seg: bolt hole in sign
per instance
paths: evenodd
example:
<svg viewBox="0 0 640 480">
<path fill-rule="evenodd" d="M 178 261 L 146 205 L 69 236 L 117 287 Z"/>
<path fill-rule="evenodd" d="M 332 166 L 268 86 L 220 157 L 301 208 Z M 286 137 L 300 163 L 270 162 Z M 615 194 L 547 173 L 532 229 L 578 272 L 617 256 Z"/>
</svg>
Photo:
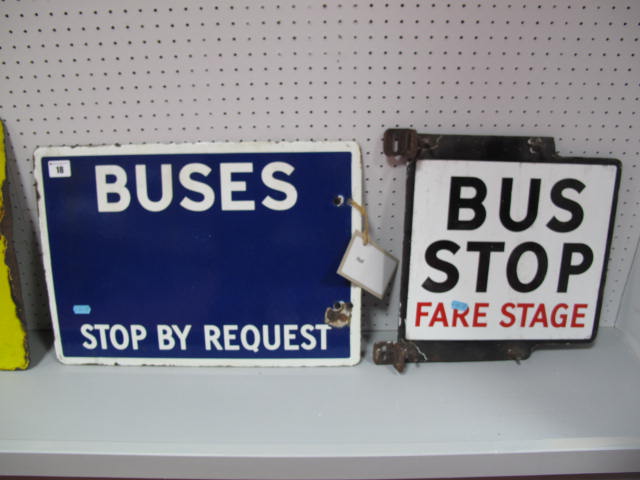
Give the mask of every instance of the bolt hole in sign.
<svg viewBox="0 0 640 480">
<path fill-rule="evenodd" d="M 354 232 L 361 229 L 361 216 L 346 204 L 335 204 L 335 197 L 361 199 L 361 172 L 359 147 L 353 142 L 289 143 L 210 143 L 37 149 L 35 156 L 39 201 L 41 237 L 57 355 L 62 362 L 131 365 L 236 365 L 241 366 L 354 365 L 360 358 L 360 290 L 335 273 L 345 247 Z M 339 325 L 326 319 L 326 312 L 337 304 L 350 305 Z"/>
<path fill-rule="evenodd" d="M 422 348 L 427 360 L 518 358 L 509 343 L 502 353 L 465 354 L 469 341 L 504 341 L 524 341 L 534 343 L 591 341 L 596 335 L 621 167 L 617 160 L 564 158 L 553 155 L 545 156 L 528 148 L 526 138 L 441 136 L 439 146 L 445 159 L 438 159 L 438 152 L 432 152 L 433 158 L 421 158 L 408 165 L 409 182 L 407 223 L 410 234 L 405 244 L 404 295 L 402 332 L 405 339 L 417 343 L 428 341 L 456 341 L 457 354 L 440 349 L 435 357 Z M 471 150 L 458 149 L 465 142 L 473 146 Z M 473 159 L 474 154 L 487 159 Z"/>
</svg>

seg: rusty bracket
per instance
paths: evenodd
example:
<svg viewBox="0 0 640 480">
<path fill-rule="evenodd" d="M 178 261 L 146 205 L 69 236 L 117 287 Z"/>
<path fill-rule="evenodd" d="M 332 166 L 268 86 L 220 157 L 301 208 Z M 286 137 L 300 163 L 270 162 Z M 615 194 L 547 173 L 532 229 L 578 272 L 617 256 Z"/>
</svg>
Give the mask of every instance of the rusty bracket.
<svg viewBox="0 0 640 480">
<path fill-rule="evenodd" d="M 387 341 L 374 343 L 373 358 L 375 364 L 382 365 L 387 365 L 392 364 L 399 373 L 403 372 L 407 362 L 413 363 L 427 360 L 426 356 L 420 351 L 415 344 L 401 340 L 397 342 Z"/>
<path fill-rule="evenodd" d="M 531 355 L 533 349 L 542 344 L 534 341 L 428 341 L 413 342 L 401 339 L 397 342 L 378 342 L 374 345 L 373 354 L 374 363 L 384 365 L 393 364 L 397 371 L 402 373 L 407 362 L 443 362 L 512 360 L 518 363 Z"/>
<path fill-rule="evenodd" d="M 418 134 L 414 129 L 389 129 L 385 131 L 383 141 L 383 151 L 391 165 L 396 166 L 404 164 L 413 161 L 431 151 L 437 149 L 440 135 L 422 134 Z"/>
<path fill-rule="evenodd" d="M 499 159 L 518 158 L 524 161 L 556 158 L 554 139 L 547 137 L 510 137 L 488 136 L 458 135 L 421 134 L 412 129 L 401 129 L 389 129 L 385 131 L 383 141 L 383 151 L 391 165 L 396 166 L 423 159 Z"/>
</svg>

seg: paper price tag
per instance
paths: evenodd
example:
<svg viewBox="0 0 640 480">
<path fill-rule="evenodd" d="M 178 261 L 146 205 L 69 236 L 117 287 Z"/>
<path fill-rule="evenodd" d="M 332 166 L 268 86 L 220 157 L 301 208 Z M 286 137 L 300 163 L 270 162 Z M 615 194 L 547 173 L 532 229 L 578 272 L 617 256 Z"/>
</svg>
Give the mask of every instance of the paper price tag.
<svg viewBox="0 0 640 480">
<path fill-rule="evenodd" d="M 362 232 L 356 232 L 352 237 L 338 269 L 337 273 L 378 298 L 382 299 L 397 268 L 398 260 L 380 247 L 370 241 L 365 246 Z"/>
</svg>

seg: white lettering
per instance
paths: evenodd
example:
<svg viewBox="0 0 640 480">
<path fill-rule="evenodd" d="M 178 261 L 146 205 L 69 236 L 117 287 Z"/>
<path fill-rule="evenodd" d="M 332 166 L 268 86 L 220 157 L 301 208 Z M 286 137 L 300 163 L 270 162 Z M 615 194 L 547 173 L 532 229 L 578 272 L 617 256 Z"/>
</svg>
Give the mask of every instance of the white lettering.
<svg viewBox="0 0 640 480">
<path fill-rule="evenodd" d="M 269 325 L 263 325 L 263 339 L 264 345 L 266 349 L 272 351 L 277 350 L 280 346 L 281 339 L 280 336 L 280 329 L 274 326 L 273 331 L 274 334 L 273 343 L 270 342 Z"/>
<path fill-rule="evenodd" d="M 205 346 L 206 350 L 210 352 L 212 345 L 218 350 L 223 350 L 223 346 L 219 343 L 220 334 L 221 334 L 220 330 L 217 326 L 213 325 L 204 325 Z"/>
<path fill-rule="evenodd" d="M 321 350 L 326 350 L 327 348 L 327 332 L 330 328 L 330 326 L 325 324 L 316 324 L 315 326 L 316 330 L 320 330 L 321 334 L 320 339 L 320 346 Z"/>
<path fill-rule="evenodd" d="M 158 346 L 159 350 L 172 350 L 175 346 L 175 341 L 172 334 L 172 330 L 169 325 L 165 325 L 159 324 L 157 326 Z"/>
<path fill-rule="evenodd" d="M 153 192 L 159 190 L 159 194 L 154 194 L 155 200 L 150 199 L 150 190 L 148 168 L 159 168 L 156 166 L 139 164 L 134 166 L 135 176 L 135 192 L 127 187 L 128 179 L 127 172 L 123 167 L 116 165 L 95 165 L 96 198 L 99 212 L 121 212 L 129 208 L 134 194 L 141 207 L 151 212 L 162 212 L 171 205 L 174 199 L 172 164 L 160 164 L 159 181 L 151 180 Z M 216 202 L 216 190 L 204 180 L 210 176 L 212 169 L 209 165 L 202 163 L 189 163 L 182 166 L 178 174 L 178 182 L 185 192 L 178 204 L 187 211 L 203 212 L 211 209 Z M 224 162 L 219 164 L 220 207 L 222 211 L 256 211 L 256 201 L 252 199 L 234 199 L 234 194 L 247 197 L 248 193 L 247 181 L 237 177 L 241 174 L 252 174 L 254 167 L 252 162 Z M 261 170 L 261 179 L 263 184 L 277 194 L 264 196 L 261 203 L 264 207 L 276 211 L 286 211 L 296 205 L 298 198 L 298 192 L 294 184 L 277 176 L 291 176 L 296 169 L 287 162 L 277 161 L 266 164 Z"/>
<path fill-rule="evenodd" d="M 92 327 L 99 332 L 100 344 L 100 348 L 104 350 L 104 349 L 108 349 L 109 345 L 108 344 L 106 331 L 110 328 L 110 326 L 106 324 L 96 324 Z"/>
<path fill-rule="evenodd" d="M 95 165 L 96 187 L 97 203 L 99 212 L 120 212 L 125 210 L 129 206 L 131 199 L 130 191 L 126 188 L 127 178 L 126 172 L 123 168 L 116 165 Z M 113 201 L 109 201 L 109 195 L 113 195 L 117 196 L 117 200 Z M 113 177 L 114 181 L 107 182 L 107 177 Z"/>
<path fill-rule="evenodd" d="M 199 174 L 206 177 L 210 174 L 211 168 L 204 164 L 200 163 L 186 164 L 179 172 L 179 180 L 182 186 L 186 189 L 201 195 L 202 199 L 198 201 L 185 197 L 181 200 L 180 205 L 184 208 L 191 211 L 198 212 L 206 211 L 214 205 L 215 197 L 213 189 L 207 184 L 193 179 L 192 174 Z"/>
<path fill-rule="evenodd" d="M 286 351 L 298 351 L 302 349 L 308 351 L 319 348 L 323 350 L 327 350 L 327 332 L 332 328 L 324 324 L 306 324 L 302 325 L 288 324 L 262 325 L 262 328 L 252 324 L 241 326 L 230 323 L 221 327 L 213 325 L 204 325 L 204 346 L 207 351 L 214 349 L 220 351 L 250 351 L 256 353 L 263 349 L 270 351 L 275 351 L 281 348 Z"/>
<path fill-rule="evenodd" d="M 123 350 L 127 348 L 129 344 L 129 336 L 128 331 L 120 324 L 111 326 L 109 331 L 109 335 L 110 341 L 113 347 L 117 350 Z M 120 334 L 122 340 L 118 340 L 118 334 Z"/>
<path fill-rule="evenodd" d="M 295 331 L 299 328 L 296 324 L 284 324 L 284 349 L 287 351 L 295 351 L 299 350 L 299 346 L 292 343 L 296 339 L 296 335 Z"/>
<path fill-rule="evenodd" d="M 150 200 L 148 195 L 147 182 L 146 165 L 135 165 L 136 188 L 137 198 L 141 206 L 147 210 L 153 212 L 157 212 L 165 210 L 170 204 L 173 198 L 172 173 L 172 168 L 170 164 L 161 164 L 161 196 L 159 200 L 155 201 Z"/>
<path fill-rule="evenodd" d="M 133 350 L 139 350 L 139 342 L 146 338 L 147 334 L 145 327 L 141 325 L 136 324 L 132 324 L 130 328 L 131 328 L 131 338 L 132 346 Z"/>
<path fill-rule="evenodd" d="M 97 347 L 97 341 L 93 334 L 91 333 L 93 329 L 92 325 L 88 324 L 83 324 L 80 329 L 81 333 L 87 340 L 82 343 L 82 345 L 85 349 L 92 350 Z"/>
<path fill-rule="evenodd" d="M 227 325 L 229 324 L 223 326 L 224 344 L 225 350 L 230 351 L 235 351 L 240 350 L 240 346 L 236 344 L 232 344 L 231 342 L 236 340 L 237 336 L 235 332 L 239 329 L 237 325 Z M 233 329 L 234 333 L 230 333 Z"/>
<path fill-rule="evenodd" d="M 282 172 L 289 176 L 293 173 L 294 167 L 288 163 L 284 162 L 273 162 L 268 164 L 262 169 L 261 178 L 264 185 L 273 190 L 281 192 L 285 194 L 285 198 L 281 200 L 277 200 L 270 196 L 265 197 L 262 201 L 262 204 L 269 209 L 278 211 L 287 210 L 293 207 L 296 203 L 298 197 L 298 193 L 296 189 L 292 184 L 274 177 L 275 172 Z"/>
<path fill-rule="evenodd" d="M 241 211 L 251 211 L 255 210 L 255 202 L 252 200 L 233 200 L 233 192 L 245 192 L 247 188 L 245 181 L 233 181 L 231 176 L 235 173 L 249 173 L 253 172 L 253 164 L 246 162 L 241 162 L 237 163 L 220 163 L 220 182 L 221 204 L 222 210 Z"/>
<path fill-rule="evenodd" d="M 184 330 L 181 330 L 179 326 L 175 325 L 170 325 L 178 338 L 180 345 L 180 350 L 185 351 L 187 348 L 187 343 L 186 341 L 191 329 L 191 324 L 185 325 Z"/>
<path fill-rule="evenodd" d="M 259 346 L 261 341 L 259 329 L 254 325 L 245 325 L 241 331 L 241 343 L 244 349 L 257 353 L 259 350 Z M 248 339 L 248 333 L 251 333 L 253 336 L 253 342 L 250 343 Z"/>
<path fill-rule="evenodd" d="M 141 325 L 134 324 L 127 327 L 120 324 L 111 325 L 107 324 L 83 324 L 80 328 L 81 333 L 86 340 L 82 344 L 83 347 L 89 350 L 97 349 L 98 344 L 103 351 L 112 347 L 118 350 L 124 350 L 130 347 L 134 350 L 138 350 L 140 341 L 144 340 L 147 335 L 145 327 Z M 99 338 L 99 344 L 94 332 L 98 332 Z"/>
<path fill-rule="evenodd" d="M 300 345 L 302 349 L 307 350 L 312 350 L 316 348 L 317 342 L 316 338 L 310 333 L 315 329 L 313 325 L 306 324 L 301 327 L 300 331 L 301 335 L 306 341 Z"/>
</svg>

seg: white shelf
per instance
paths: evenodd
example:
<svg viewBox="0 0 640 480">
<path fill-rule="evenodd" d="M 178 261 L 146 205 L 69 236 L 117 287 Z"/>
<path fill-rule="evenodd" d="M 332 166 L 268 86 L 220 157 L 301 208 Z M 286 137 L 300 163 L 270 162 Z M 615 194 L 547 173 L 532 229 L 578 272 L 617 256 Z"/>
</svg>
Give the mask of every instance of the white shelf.
<svg viewBox="0 0 640 480">
<path fill-rule="evenodd" d="M 25 372 L 0 372 L 0 475 L 31 475 L 196 478 L 396 478 L 596 473 L 640 471 L 640 360 L 621 332 L 614 328 L 602 328 L 593 348 L 542 350 L 520 364 L 507 362 L 410 365 L 406 374 L 399 375 L 389 367 L 372 365 L 370 350 L 358 367 L 261 369 L 62 366 L 44 340 L 33 338 L 37 365 Z"/>
</svg>

